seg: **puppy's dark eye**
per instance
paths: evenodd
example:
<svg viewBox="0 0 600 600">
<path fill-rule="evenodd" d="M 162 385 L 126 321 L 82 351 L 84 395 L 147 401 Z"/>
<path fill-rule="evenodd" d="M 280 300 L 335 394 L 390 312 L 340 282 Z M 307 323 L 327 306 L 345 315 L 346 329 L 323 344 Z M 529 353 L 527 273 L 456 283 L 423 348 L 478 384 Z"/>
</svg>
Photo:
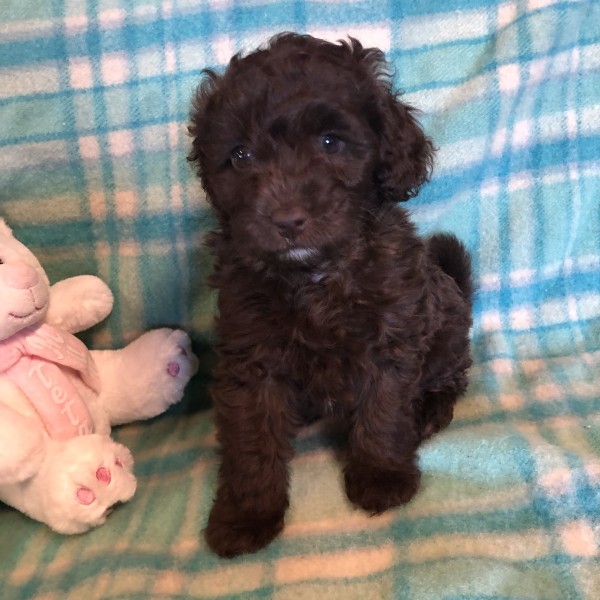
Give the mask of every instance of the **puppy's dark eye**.
<svg viewBox="0 0 600 600">
<path fill-rule="evenodd" d="M 323 134 L 320 139 L 321 146 L 324 151 L 329 154 L 333 154 L 338 152 L 343 148 L 344 142 L 338 137 L 334 134 Z"/>
<path fill-rule="evenodd" d="M 231 164 L 237 169 L 242 169 L 249 165 L 253 161 L 254 156 L 250 150 L 243 146 L 238 146 L 232 151 L 230 156 Z"/>
</svg>

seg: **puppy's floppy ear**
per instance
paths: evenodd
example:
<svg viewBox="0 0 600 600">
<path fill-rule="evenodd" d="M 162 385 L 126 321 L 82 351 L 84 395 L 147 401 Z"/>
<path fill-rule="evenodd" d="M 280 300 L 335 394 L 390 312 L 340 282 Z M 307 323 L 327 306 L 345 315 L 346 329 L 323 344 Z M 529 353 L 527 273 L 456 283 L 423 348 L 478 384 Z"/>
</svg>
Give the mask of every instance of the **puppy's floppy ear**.
<svg viewBox="0 0 600 600">
<path fill-rule="evenodd" d="M 372 129 L 379 139 L 379 161 L 376 170 L 376 182 L 384 200 L 395 201 L 404 201 L 416 196 L 421 185 L 429 179 L 433 164 L 434 148 L 430 139 L 426 137 L 415 117 L 415 109 L 401 102 L 393 88 L 391 70 L 382 51 L 376 48 L 363 48 L 357 40 L 350 38 L 350 44 L 345 45 L 366 72 L 372 90 L 365 111 Z"/>
<path fill-rule="evenodd" d="M 385 200 L 394 201 L 405 201 L 416 196 L 421 186 L 429 179 L 433 165 L 434 149 L 432 142 L 424 133 L 415 117 L 413 108 L 399 101 L 390 90 L 381 88 L 379 106 L 380 115 L 379 154 L 379 162 L 376 172 L 377 183 Z"/>
</svg>

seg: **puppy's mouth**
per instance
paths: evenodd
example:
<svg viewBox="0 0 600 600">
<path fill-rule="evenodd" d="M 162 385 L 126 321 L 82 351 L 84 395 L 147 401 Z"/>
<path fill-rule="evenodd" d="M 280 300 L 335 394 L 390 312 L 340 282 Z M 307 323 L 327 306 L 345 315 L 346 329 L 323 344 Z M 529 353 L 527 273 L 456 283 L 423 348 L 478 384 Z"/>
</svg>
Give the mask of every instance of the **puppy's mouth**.
<svg viewBox="0 0 600 600">
<path fill-rule="evenodd" d="M 320 252 L 318 249 L 309 247 L 293 247 L 279 253 L 279 257 L 284 260 L 295 263 L 308 263 L 313 262 L 320 257 Z"/>
</svg>

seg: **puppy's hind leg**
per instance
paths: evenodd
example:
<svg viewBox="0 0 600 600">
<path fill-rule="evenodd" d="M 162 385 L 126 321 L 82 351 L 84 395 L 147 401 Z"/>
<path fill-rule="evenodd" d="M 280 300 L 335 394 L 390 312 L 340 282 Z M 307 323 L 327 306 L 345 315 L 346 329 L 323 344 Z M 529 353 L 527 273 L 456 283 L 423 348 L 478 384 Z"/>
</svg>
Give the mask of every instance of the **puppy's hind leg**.
<svg viewBox="0 0 600 600">
<path fill-rule="evenodd" d="M 457 399 L 457 393 L 448 391 L 441 391 L 437 392 L 425 392 L 420 413 L 420 435 L 422 440 L 426 440 L 447 427 L 453 419 L 453 413 L 454 405 Z"/>
<path fill-rule="evenodd" d="M 424 391 L 422 402 L 418 410 L 418 420 L 420 424 L 419 431 L 422 440 L 428 439 L 448 426 L 453 418 L 454 405 L 459 398 L 463 395 L 467 388 L 468 381 L 465 369 L 456 374 L 453 382 L 439 389 Z"/>
</svg>

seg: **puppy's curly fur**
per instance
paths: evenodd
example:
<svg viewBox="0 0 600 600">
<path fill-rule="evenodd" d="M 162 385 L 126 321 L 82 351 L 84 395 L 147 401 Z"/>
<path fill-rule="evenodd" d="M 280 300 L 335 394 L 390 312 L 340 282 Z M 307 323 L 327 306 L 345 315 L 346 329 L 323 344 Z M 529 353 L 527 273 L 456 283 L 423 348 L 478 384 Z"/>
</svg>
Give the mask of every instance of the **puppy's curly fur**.
<svg viewBox="0 0 600 600">
<path fill-rule="evenodd" d="M 189 159 L 194 162 L 220 225 L 208 242 L 217 260 L 212 283 L 219 291 L 217 327 L 219 361 L 212 391 L 222 456 L 217 493 L 205 533 L 208 545 L 226 558 L 266 546 L 282 529 L 288 501 L 288 461 L 292 455 L 291 439 L 300 426 L 324 415 L 335 415 L 347 433 L 347 457 L 344 473 L 347 495 L 352 503 L 374 514 L 409 501 L 418 490 L 420 475 L 415 456 L 420 442 L 451 422 L 454 402 L 467 388 L 472 291 L 469 256 L 455 237 L 441 234 L 421 241 L 398 202 L 414 197 L 430 173 L 434 148 L 417 123 L 413 109 L 400 101 L 393 89 L 383 53 L 351 39 L 334 44 L 307 36 L 283 33 L 252 54 L 234 56 L 223 76 L 208 70 L 195 99 L 190 128 L 194 146 Z"/>
</svg>

